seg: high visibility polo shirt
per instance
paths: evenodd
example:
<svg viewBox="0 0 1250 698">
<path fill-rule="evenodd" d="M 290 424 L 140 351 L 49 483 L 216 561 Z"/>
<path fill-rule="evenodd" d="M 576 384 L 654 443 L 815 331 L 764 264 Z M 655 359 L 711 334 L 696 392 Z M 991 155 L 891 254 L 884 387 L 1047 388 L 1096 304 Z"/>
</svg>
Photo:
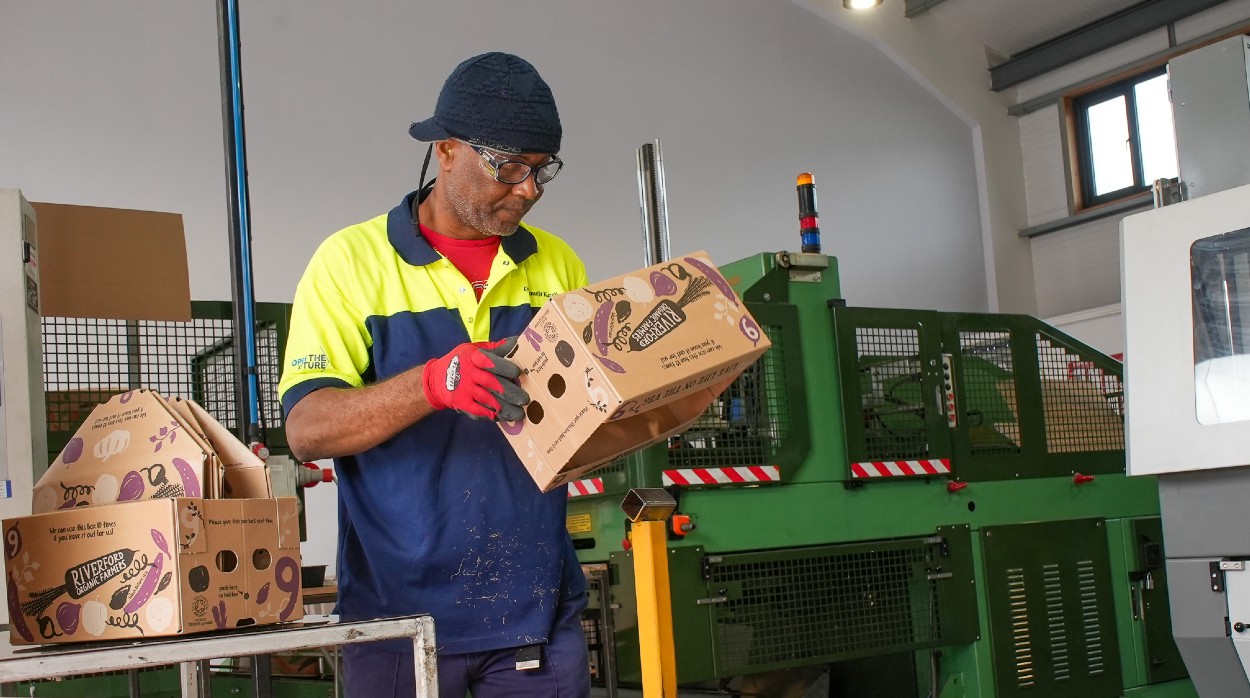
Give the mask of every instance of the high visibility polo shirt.
<svg viewBox="0 0 1250 698">
<path fill-rule="evenodd" d="M 567 493 L 560 489 L 542 495 L 494 423 L 444 409 L 427 416 L 387 441 L 358 455 L 334 459 L 339 491 L 338 613 L 347 620 L 428 612 L 434 616 L 439 651 L 452 655 L 545 642 L 558 602 L 586 588 L 565 524 Z M 327 387 L 352 388 L 379 382 L 444 355 L 463 342 L 501 339 L 520 334 L 548 297 L 588 284 L 583 264 L 566 243 L 541 229 L 524 225 L 502 241 L 480 302 L 464 276 L 417 234 L 412 217 L 413 192 L 387 214 L 337 232 L 320 244 L 297 288 L 279 391 L 285 413 L 312 391 Z M 397 640 L 384 649 L 410 653 L 411 645 Z"/>
</svg>

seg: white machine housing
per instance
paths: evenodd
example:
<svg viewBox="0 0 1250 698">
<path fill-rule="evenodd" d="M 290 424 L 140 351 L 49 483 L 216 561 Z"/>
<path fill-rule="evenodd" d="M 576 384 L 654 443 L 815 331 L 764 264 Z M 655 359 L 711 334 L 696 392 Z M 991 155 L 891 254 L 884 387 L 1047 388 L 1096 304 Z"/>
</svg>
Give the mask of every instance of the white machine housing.
<svg viewBox="0 0 1250 698">
<path fill-rule="evenodd" d="M 1236 350 L 1250 339 L 1250 231 L 1250 215 L 1250 184 L 1125 218 L 1121 224 L 1122 298 L 1133 300 L 1124 304 L 1126 340 L 1125 387 L 1127 400 L 1126 435 L 1128 468 L 1130 475 L 1149 475 L 1250 465 L 1250 346 L 1243 352 Z M 1196 317 L 1194 287 L 1202 266 L 1195 266 L 1195 246 L 1227 243 L 1235 248 L 1241 239 L 1246 247 L 1241 268 L 1228 271 L 1247 274 L 1239 291 L 1234 283 L 1214 326 L 1210 316 Z M 1214 331 L 1228 334 L 1232 350 L 1214 358 L 1196 355 L 1197 337 Z"/>
</svg>

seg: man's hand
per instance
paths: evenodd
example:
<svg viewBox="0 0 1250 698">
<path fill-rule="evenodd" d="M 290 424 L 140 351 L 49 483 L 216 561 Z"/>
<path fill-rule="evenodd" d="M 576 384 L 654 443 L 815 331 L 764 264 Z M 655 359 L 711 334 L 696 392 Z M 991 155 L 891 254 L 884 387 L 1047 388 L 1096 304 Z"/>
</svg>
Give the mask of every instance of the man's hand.
<svg viewBox="0 0 1250 698">
<path fill-rule="evenodd" d="M 448 354 L 425 364 L 423 379 L 424 393 L 429 404 L 436 409 L 454 409 L 475 418 L 508 421 L 518 421 L 524 417 L 523 406 L 529 403 L 530 397 L 515 382 L 521 370 L 505 357 L 517 343 L 515 337 L 500 342 L 482 343 L 465 343 L 457 346 Z"/>
</svg>

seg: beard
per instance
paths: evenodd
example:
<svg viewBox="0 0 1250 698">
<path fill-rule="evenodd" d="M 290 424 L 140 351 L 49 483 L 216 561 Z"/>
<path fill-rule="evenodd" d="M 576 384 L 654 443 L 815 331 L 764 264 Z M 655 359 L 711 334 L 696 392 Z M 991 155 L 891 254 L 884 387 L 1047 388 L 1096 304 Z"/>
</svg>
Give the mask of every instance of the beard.
<svg viewBox="0 0 1250 698">
<path fill-rule="evenodd" d="M 502 218 L 492 206 L 479 203 L 481 197 L 475 192 L 476 188 L 469 184 L 462 175 L 468 174 L 481 177 L 483 173 L 449 173 L 442 178 L 447 202 L 455 215 L 462 224 L 486 236 L 508 237 L 517 230 L 521 218 L 528 210 L 528 204 L 522 209 L 510 209 L 517 213 L 515 222 Z"/>
</svg>

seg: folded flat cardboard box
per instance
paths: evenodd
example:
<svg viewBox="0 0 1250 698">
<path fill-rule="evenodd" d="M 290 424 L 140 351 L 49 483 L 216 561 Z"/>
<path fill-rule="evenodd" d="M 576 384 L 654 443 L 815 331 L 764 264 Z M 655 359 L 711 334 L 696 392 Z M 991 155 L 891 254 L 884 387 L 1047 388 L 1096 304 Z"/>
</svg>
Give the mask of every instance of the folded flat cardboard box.
<svg viewBox="0 0 1250 698">
<path fill-rule="evenodd" d="M 214 500 L 180 497 L 89 507 L 81 507 L 3 520 L 11 642 L 16 645 L 157 637 L 301 619 L 298 502 L 295 498 Z"/>
<path fill-rule="evenodd" d="M 180 496 L 214 498 L 263 498 L 273 496 L 265 463 L 196 403 L 178 398 L 168 401 L 154 391 L 140 389 L 121 393 L 95 408 L 34 487 L 32 511 L 38 513 L 84 506 Z"/>
<path fill-rule="evenodd" d="M 80 317 L 134 320 L 187 321 L 191 320 L 188 265 L 183 222 L 181 214 L 61 204 L 31 202 L 38 216 L 40 250 L 41 314 L 46 317 Z"/>
<path fill-rule="evenodd" d="M 499 425 L 540 488 L 547 492 L 620 456 L 679 433 L 697 419 L 715 398 L 770 347 L 770 342 L 746 308 L 703 251 L 553 297 L 532 320 L 510 358 L 524 370 L 519 382 L 532 398 L 523 420 Z"/>
</svg>

